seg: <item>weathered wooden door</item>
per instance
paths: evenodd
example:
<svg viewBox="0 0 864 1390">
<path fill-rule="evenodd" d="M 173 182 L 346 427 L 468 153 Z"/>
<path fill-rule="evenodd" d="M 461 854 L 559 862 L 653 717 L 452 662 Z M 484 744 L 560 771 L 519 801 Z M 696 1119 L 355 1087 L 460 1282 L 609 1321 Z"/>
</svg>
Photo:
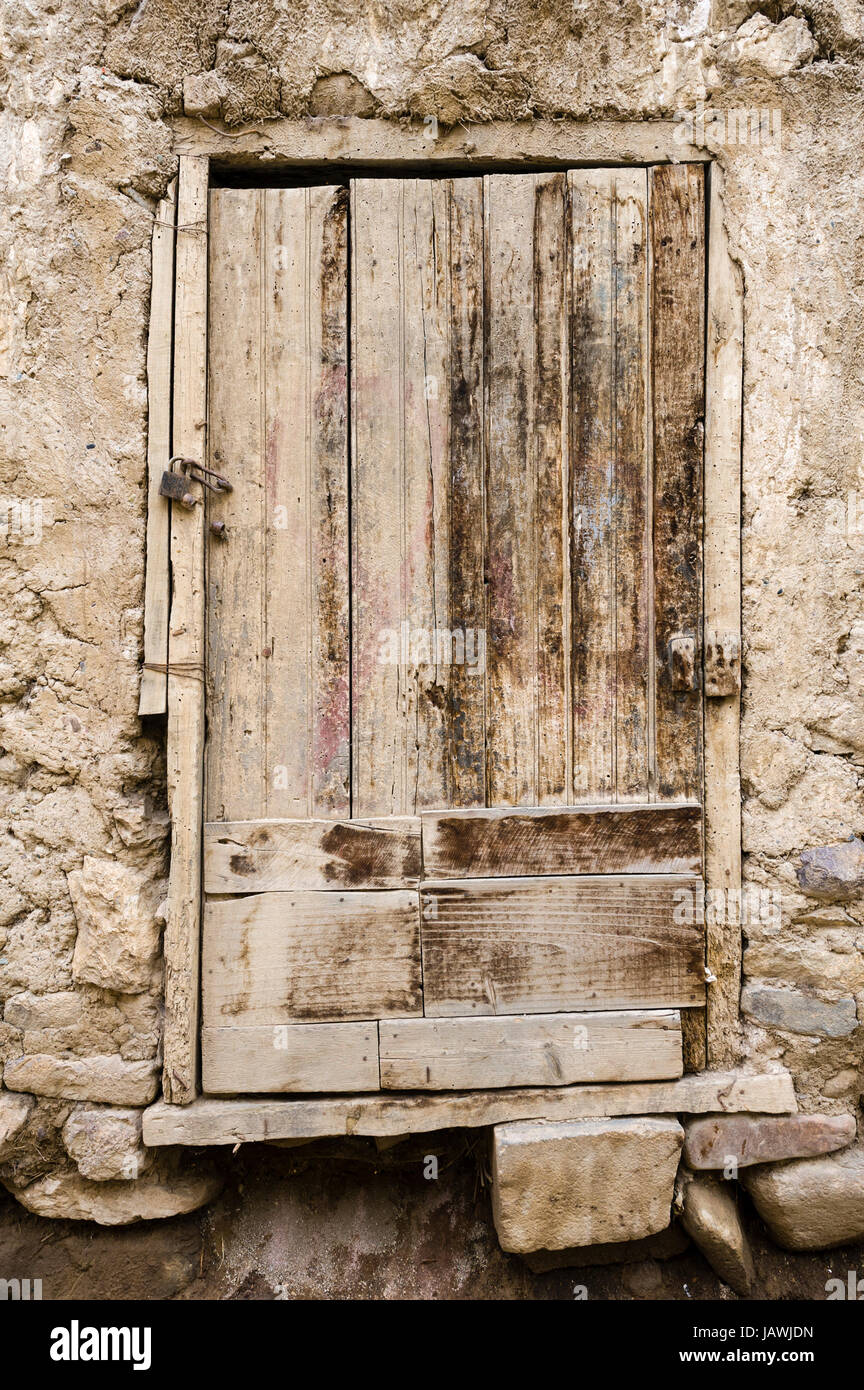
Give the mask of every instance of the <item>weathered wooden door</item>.
<svg viewBox="0 0 864 1390">
<path fill-rule="evenodd" d="M 680 1010 L 704 1003 L 701 819 L 701 585 L 704 244 L 703 168 L 685 165 L 436 179 L 357 179 L 348 187 L 213 189 L 210 222 L 209 435 L 212 466 L 232 479 L 233 492 L 208 498 L 209 520 L 225 523 L 225 538 L 208 537 L 202 1085 L 210 1094 L 505 1086 L 675 1076 L 682 1070 Z"/>
</svg>

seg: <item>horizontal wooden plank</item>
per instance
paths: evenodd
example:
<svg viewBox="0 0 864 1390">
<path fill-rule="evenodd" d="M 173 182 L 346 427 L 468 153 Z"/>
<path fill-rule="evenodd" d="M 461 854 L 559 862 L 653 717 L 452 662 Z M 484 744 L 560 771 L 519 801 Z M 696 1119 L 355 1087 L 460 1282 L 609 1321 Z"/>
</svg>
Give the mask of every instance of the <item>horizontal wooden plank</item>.
<svg viewBox="0 0 864 1390">
<path fill-rule="evenodd" d="M 206 1026 L 268 1025 L 418 1016 L 422 1015 L 419 927 L 416 890 L 268 893 L 235 899 L 211 900 L 205 903 L 203 941 L 203 1015 Z"/>
<path fill-rule="evenodd" d="M 419 881 L 421 865 L 419 818 L 397 817 L 363 821 L 310 819 L 213 822 L 204 825 L 204 888 L 211 894 L 346 888 L 402 888 Z"/>
<path fill-rule="evenodd" d="M 421 816 L 424 872 L 429 877 L 460 878 L 554 874 L 608 874 L 699 873 L 701 869 L 701 809 L 698 803 L 563 808 L 477 809 L 425 813 Z"/>
<path fill-rule="evenodd" d="M 505 159 L 510 167 L 515 163 L 557 162 L 563 164 L 652 164 L 660 162 L 707 161 L 711 156 L 705 147 L 688 138 L 688 125 L 680 120 L 592 121 L 554 119 L 458 122 L 449 127 L 440 124 L 436 140 L 429 140 L 429 126 L 418 119 L 405 124 L 382 118 L 344 116 L 311 119 L 282 118 L 253 123 L 248 129 L 223 130 L 196 117 L 178 116 L 171 119 L 176 154 L 208 154 L 226 163 L 247 166 L 251 156 L 268 160 L 268 167 L 310 165 L 318 169 L 332 161 L 384 167 L 388 174 L 401 164 L 413 173 L 419 165 L 455 164 L 459 170 Z"/>
<path fill-rule="evenodd" d="M 622 1115 L 723 1113 L 795 1114 L 797 1106 L 792 1078 L 784 1068 L 770 1073 L 748 1074 L 738 1071 L 706 1072 L 669 1081 L 609 1085 L 533 1088 L 447 1094 L 369 1095 L 339 1098 L 228 1100 L 202 1098 L 185 1107 L 158 1102 L 143 1111 L 143 1137 L 146 1145 L 227 1145 L 242 1142 L 353 1135 L 382 1137 L 460 1127 L 481 1127 L 523 1118 L 564 1120 Z"/>
<path fill-rule="evenodd" d="M 380 1024 L 381 1086 L 390 1090 L 455 1090 L 473 1087 L 508 1087 L 532 1085 L 563 1085 L 581 1082 L 646 1080 L 679 1077 L 683 1071 L 680 1016 L 676 1011 L 623 1011 L 532 1016 L 399 1020 Z"/>
<path fill-rule="evenodd" d="M 425 1014 L 432 1018 L 472 1014 L 542 1013 L 584 1009 L 687 1007 L 704 1003 L 703 931 L 695 921 L 694 904 L 701 901 L 702 881 L 694 876 L 606 876 L 482 879 L 424 883 L 421 894 Z"/>
<path fill-rule="evenodd" d="M 202 1029 L 202 1070 L 204 1091 L 211 1094 L 243 1094 L 266 1092 L 349 1092 L 374 1090 L 379 1084 L 377 1023 L 364 1022 L 207 1028 Z"/>
</svg>

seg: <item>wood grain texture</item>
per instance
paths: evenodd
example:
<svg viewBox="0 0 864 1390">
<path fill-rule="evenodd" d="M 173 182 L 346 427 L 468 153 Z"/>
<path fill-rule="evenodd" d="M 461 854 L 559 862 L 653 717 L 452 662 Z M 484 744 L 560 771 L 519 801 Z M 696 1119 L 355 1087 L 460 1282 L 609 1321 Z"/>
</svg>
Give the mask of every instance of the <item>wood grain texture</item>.
<svg viewBox="0 0 864 1390">
<path fill-rule="evenodd" d="M 474 810 L 459 812 L 427 812 L 422 815 L 424 873 L 431 878 L 458 878 L 554 874 L 701 873 L 701 808 L 697 803 L 681 804 L 567 809 L 541 808 Z"/>
<path fill-rule="evenodd" d="M 482 185 L 480 181 L 360 180 L 352 183 L 353 464 L 352 469 L 353 659 L 352 684 L 353 811 L 355 815 L 410 814 L 421 806 L 483 802 L 483 653 L 476 650 L 477 634 L 485 633 L 482 540 L 482 427 L 483 333 L 482 302 Z"/>
<path fill-rule="evenodd" d="M 583 1082 L 646 1080 L 681 1076 L 682 1068 L 680 1021 L 676 1011 L 548 1014 L 536 1017 L 424 1019 L 386 1022 L 380 1025 L 381 1087 L 393 1090 L 449 1090 L 537 1085 L 555 1086 Z"/>
<path fill-rule="evenodd" d="M 450 184 L 450 369 L 446 388 L 449 398 L 449 607 L 451 626 L 473 635 L 474 667 L 466 661 L 452 664 L 449 670 L 448 749 L 448 804 L 459 807 L 485 804 L 486 795 L 486 731 L 485 670 L 480 669 L 479 634 L 487 642 L 484 515 L 485 511 L 485 352 L 483 185 L 482 179 L 456 179 Z"/>
<path fill-rule="evenodd" d="M 694 1113 L 796 1113 L 797 1105 L 791 1075 L 782 1069 L 769 1074 L 744 1074 L 734 1071 L 708 1072 L 671 1081 L 515 1089 L 447 1094 L 369 1095 L 346 1098 L 227 1100 L 203 1098 L 183 1110 L 157 1102 L 143 1112 L 143 1138 L 147 1146 L 230 1144 L 255 1140 L 353 1135 L 390 1136 L 460 1127 L 483 1127 L 512 1120 L 539 1119 L 562 1120 L 623 1115 Z"/>
<path fill-rule="evenodd" d="M 648 212 L 647 179 L 645 170 L 615 171 L 614 235 L 615 240 L 614 307 L 616 330 L 614 374 L 615 410 L 615 481 L 614 485 L 615 579 L 615 615 L 616 800 L 621 801 L 646 800 L 651 784 L 652 735 L 649 684 L 653 675 L 650 626 L 652 605 L 649 524 L 650 464 L 648 442 Z"/>
<path fill-rule="evenodd" d="M 267 801 L 266 740 L 264 710 L 266 623 L 266 549 L 267 521 L 263 483 L 263 437 L 262 396 L 265 388 L 260 337 L 266 311 L 262 272 L 264 196 L 260 189 L 214 189 L 210 196 L 209 411 L 211 467 L 228 476 L 233 490 L 226 497 L 207 497 L 207 519 L 223 521 L 228 529 L 228 542 L 207 541 L 207 632 L 208 736 L 205 761 L 206 817 L 247 818 L 265 813 Z"/>
<path fill-rule="evenodd" d="M 172 506 L 171 535 L 172 592 L 168 655 L 169 659 L 166 771 L 172 833 L 168 899 L 164 939 L 165 989 L 163 1092 L 168 1101 L 188 1105 L 197 1092 L 202 831 L 205 712 L 203 675 L 205 643 L 204 507 L 198 504 L 192 511 Z M 173 449 L 203 465 L 206 459 L 207 379 L 207 224 L 208 159 L 197 155 L 179 159 L 177 222 L 188 230 L 177 235 L 176 260 L 173 408 Z"/>
<path fill-rule="evenodd" d="M 247 893 L 277 890 L 347 888 L 398 888 L 419 882 L 421 870 L 420 820 L 416 818 L 383 818 L 376 822 L 311 820 L 303 821 L 208 822 L 204 830 L 204 891 L 215 894 Z"/>
<path fill-rule="evenodd" d="M 487 803 L 493 805 L 544 804 L 564 800 L 567 775 L 567 687 L 564 668 L 564 551 L 566 452 L 563 415 L 565 392 L 566 259 L 565 182 L 561 175 L 491 175 L 484 180 L 487 324 L 486 343 L 487 450 L 486 473 L 487 680 L 486 685 Z"/>
<path fill-rule="evenodd" d="M 702 893 L 702 879 L 685 876 L 478 879 L 424 884 L 421 892 L 424 1004 L 427 1017 L 449 1017 L 473 1014 L 546 1013 L 585 1009 L 680 1007 L 704 1003 L 704 953 L 702 928 L 691 921 L 694 895 Z"/>
<path fill-rule="evenodd" d="M 202 1033 L 202 1079 L 204 1091 L 209 1094 L 245 1094 L 259 1092 L 353 1092 L 375 1090 L 379 1085 L 378 1024 L 363 1022 L 203 1028 Z"/>
<path fill-rule="evenodd" d="M 573 786 L 573 800 L 646 800 L 651 794 L 653 753 L 650 506 L 650 454 L 648 434 L 648 211 L 646 174 L 640 170 L 573 170 L 568 175 L 572 222 L 572 269 L 570 539 Z"/>
<path fill-rule="evenodd" d="M 170 607 L 170 503 L 159 495 L 159 486 L 171 454 L 171 405 L 176 205 L 176 184 L 173 180 L 164 199 L 159 202 L 152 234 L 151 253 L 152 274 L 147 357 L 147 467 L 148 481 L 143 663 L 138 710 L 140 716 L 161 714 L 167 711 L 167 672 L 147 668 L 148 663 L 165 666 L 168 656 L 168 630 Z"/>
<path fill-rule="evenodd" d="M 723 214 L 721 176 L 716 168 L 711 172 L 706 383 L 705 495 L 705 629 L 740 635 L 741 573 L 740 532 L 741 438 L 743 394 L 743 292 L 739 269 L 731 258 Z M 706 851 L 706 887 L 710 891 L 724 890 L 734 902 L 741 887 L 741 797 L 739 763 L 740 692 L 704 703 Z M 737 1060 L 740 1049 L 739 1002 L 742 948 L 740 923 L 725 920 L 707 923 L 706 961 L 717 982 L 710 987 L 707 1004 L 707 1054 L 712 1066 Z"/>
<path fill-rule="evenodd" d="M 203 1009 L 206 1026 L 268 1025 L 420 1016 L 422 1009 L 417 893 L 406 890 L 268 893 L 209 901 L 205 904 L 203 942 Z"/>
<path fill-rule="evenodd" d="M 349 608 L 347 464 L 347 205 L 345 191 L 332 186 L 303 189 L 218 189 L 212 195 L 210 346 L 211 447 L 215 467 L 234 484 L 230 494 L 208 494 L 208 518 L 226 523 L 228 541 L 209 541 L 208 665 L 210 725 L 207 762 L 207 814 L 212 819 L 238 819 L 269 815 L 336 817 L 349 814 Z"/>
<path fill-rule="evenodd" d="M 579 170 L 568 173 L 572 231 L 571 411 L 570 420 L 570 571 L 573 800 L 592 802 L 615 799 L 615 636 L 613 499 L 614 495 L 614 327 L 612 282 L 614 173 L 610 170 Z"/>
<path fill-rule="evenodd" d="M 697 650 L 701 650 L 705 283 L 704 172 L 700 165 L 658 166 L 651 174 L 652 357 L 651 364 L 653 413 L 653 540 L 656 665 L 656 785 L 658 799 L 674 797 L 699 798 L 702 790 L 702 716 L 699 690 L 675 691 L 670 680 L 668 653 L 670 639 L 678 634 L 695 639 Z"/>
</svg>

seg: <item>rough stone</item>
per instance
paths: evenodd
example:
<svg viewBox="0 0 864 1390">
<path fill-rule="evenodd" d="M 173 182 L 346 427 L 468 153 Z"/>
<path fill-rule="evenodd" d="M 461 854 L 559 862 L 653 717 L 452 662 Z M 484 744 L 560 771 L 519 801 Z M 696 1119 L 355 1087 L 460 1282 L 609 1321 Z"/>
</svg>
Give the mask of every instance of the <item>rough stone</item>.
<svg viewBox="0 0 864 1390">
<path fill-rule="evenodd" d="M 60 1219 L 92 1221 L 104 1226 L 128 1225 L 140 1221 L 170 1218 L 198 1209 L 213 1200 L 221 1190 L 223 1179 L 219 1173 L 208 1167 L 183 1171 L 157 1169 L 134 1182 L 91 1182 L 74 1170 L 66 1170 L 49 1174 L 22 1188 L 9 1186 L 17 1200 L 28 1210 L 40 1216 Z"/>
<path fill-rule="evenodd" d="M 183 78 L 183 101 L 184 111 L 189 115 L 199 115 L 207 117 L 218 117 L 229 90 L 228 85 L 221 73 L 213 70 L 205 73 L 193 74 L 185 74 Z"/>
<path fill-rule="evenodd" d="M 517 1253 L 634 1240 L 658 1233 L 669 1225 L 675 1174 L 684 1134 L 677 1121 L 664 1118 L 620 1118 L 559 1123 L 527 1121 L 493 1127 L 492 1164 L 493 1215 L 502 1249 Z"/>
<path fill-rule="evenodd" d="M 761 1023 L 793 1033 L 837 1038 L 848 1036 L 858 1027 L 855 1000 L 851 997 L 833 1001 L 821 1000 L 795 990 L 749 984 L 742 989 L 741 1004 L 743 1011 Z"/>
<path fill-rule="evenodd" d="M 154 963 L 158 954 L 160 933 L 155 914 L 156 902 L 151 881 L 144 875 L 115 861 L 86 857 L 82 869 L 68 874 L 69 889 L 78 925 L 72 970 L 74 981 L 90 983 L 121 993 L 141 993 L 149 988 Z"/>
<path fill-rule="evenodd" d="M 523 1259 L 533 1273 L 542 1273 L 572 1266 L 586 1267 L 600 1266 L 646 1260 L 669 1260 L 684 1252 L 689 1244 L 688 1236 L 679 1223 L 673 1222 L 666 1230 L 636 1241 L 613 1242 L 605 1245 L 574 1247 L 561 1250 L 540 1250 L 524 1254 Z"/>
<path fill-rule="evenodd" d="M 773 77 L 783 77 L 812 59 L 816 51 L 816 45 L 807 23 L 803 19 L 791 17 L 776 25 L 764 14 L 758 13 L 749 18 L 737 31 L 730 46 L 729 55 L 740 72 L 765 73 Z"/>
<path fill-rule="evenodd" d="M 374 114 L 378 105 L 367 88 L 350 73 L 335 73 L 320 78 L 316 81 L 309 98 L 309 115 L 317 117 L 349 115 L 368 117 Z"/>
<path fill-rule="evenodd" d="M 0 1159 L 23 1128 L 35 1106 L 36 1102 L 33 1096 L 24 1094 L 0 1093 Z"/>
<path fill-rule="evenodd" d="M 853 1142 L 856 1135 L 856 1121 L 853 1115 L 799 1115 L 789 1116 L 708 1116 L 689 1121 L 685 1127 L 684 1158 L 692 1169 L 723 1170 L 832 1152 Z"/>
<path fill-rule="evenodd" d="M 81 995 L 73 991 L 60 991 L 43 995 L 35 995 L 26 991 L 11 997 L 5 1002 L 4 1021 L 24 1031 L 72 1027 L 80 1021 L 84 1002 Z"/>
<path fill-rule="evenodd" d="M 775 1241 L 785 1248 L 793 1250 L 826 1249 L 864 1239 L 864 1147 L 857 1145 L 834 1156 L 802 1159 L 778 1165 L 748 1169 L 740 1177 Z"/>
<path fill-rule="evenodd" d="M 824 1096 L 830 1099 L 843 1097 L 859 1085 L 859 1072 L 853 1068 L 845 1068 L 830 1077 L 823 1083 L 822 1090 Z"/>
<path fill-rule="evenodd" d="M 681 1218 L 685 1229 L 720 1279 L 743 1297 L 750 1294 L 755 1280 L 755 1271 L 751 1251 L 739 1217 L 738 1208 L 730 1185 L 703 1176 L 695 1177 L 685 1176 L 681 1202 Z"/>
<path fill-rule="evenodd" d="M 23 1091 L 45 1096 L 105 1103 L 123 1106 L 144 1106 L 154 1099 L 158 1085 L 156 1062 L 146 1061 L 125 1061 L 118 1056 L 95 1056 L 82 1059 L 37 1054 L 14 1059 L 6 1064 L 3 1075 L 4 1085 L 11 1091 Z"/>
<path fill-rule="evenodd" d="M 801 853 L 799 866 L 796 872 L 798 883 L 802 891 L 810 897 L 839 901 L 848 901 L 859 895 L 864 887 L 864 842 L 856 838 L 843 843 L 805 850 Z"/>
<path fill-rule="evenodd" d="M 110 1108 L 102 1106 L 82 1105 L 74 1108 L 63 1126 L 62 1135 L 64 1146 L 83 1176 L 94 1181 L 131 1180 L 138 1178 L 152 1165 L 154 1155 L 141 1144 L 141 1111 L 130 1108 Z"/>
</svg>

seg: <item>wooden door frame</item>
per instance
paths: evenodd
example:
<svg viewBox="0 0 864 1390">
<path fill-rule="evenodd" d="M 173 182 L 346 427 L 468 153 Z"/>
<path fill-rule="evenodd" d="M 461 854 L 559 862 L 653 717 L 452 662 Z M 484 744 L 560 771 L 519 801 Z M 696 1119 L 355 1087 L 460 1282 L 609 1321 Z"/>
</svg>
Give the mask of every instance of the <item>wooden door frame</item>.
<svg viewBox="0 0 864 1390">
<path fill-rule="evenodd" d="M 182 117 L 173 123 L 179 163 L 174 280 L 173 422 L 171 452 L 206 465 L 207 373 L 207 209 L 210 168 L 241 169 L 269 180 L 275 168 L 300 171 L 329 165 L 403 174 L 506 169 L 703 162 L 708 168 L 708 218 L 704 512 L 704 649 L 709 636 L 727 650 L 741 650 L 740 504 L 743 391 L 743 283 L 729 250 L 722 200 L 722 177 L 704 150 L 681 139 L 683 127 L 676 122 L 579 123 L 546 121 L 459 126 L 430 135 L 427 125 L 406 128 L 386 121 L 347 117 L 300 121 L 278 120 L 247 131 L 221 131 L 205 122 Z M 205 609 L 204 596 L 205 517 L 203 504 L 190 511 L 174 504 L 171 528 L 171 606 L 167 643 L 167 770 L 172 839 L 164 950 L 165 960 L 164 1101 L 177 1105 L 190 1104 L 199 1092 L 200 928 L 203 810 Z M 739 740 L 740 694 L 737 689 L 719 699 L 704 699 L 705 883 L 712 900 L 737 904 L 741 883 Z M 709 985 L 704 1027 L 698 1021 L 689 1045 L 690 1067 L 730 1065 L 738 1060 L 741 947 L 738 913 L 716 912 L 705 928 Z M 155 280 L 149 333 L 164 340 L 172 296 Z M 152 450 L 150 485 L 166 464 Z"/>
</svg>

